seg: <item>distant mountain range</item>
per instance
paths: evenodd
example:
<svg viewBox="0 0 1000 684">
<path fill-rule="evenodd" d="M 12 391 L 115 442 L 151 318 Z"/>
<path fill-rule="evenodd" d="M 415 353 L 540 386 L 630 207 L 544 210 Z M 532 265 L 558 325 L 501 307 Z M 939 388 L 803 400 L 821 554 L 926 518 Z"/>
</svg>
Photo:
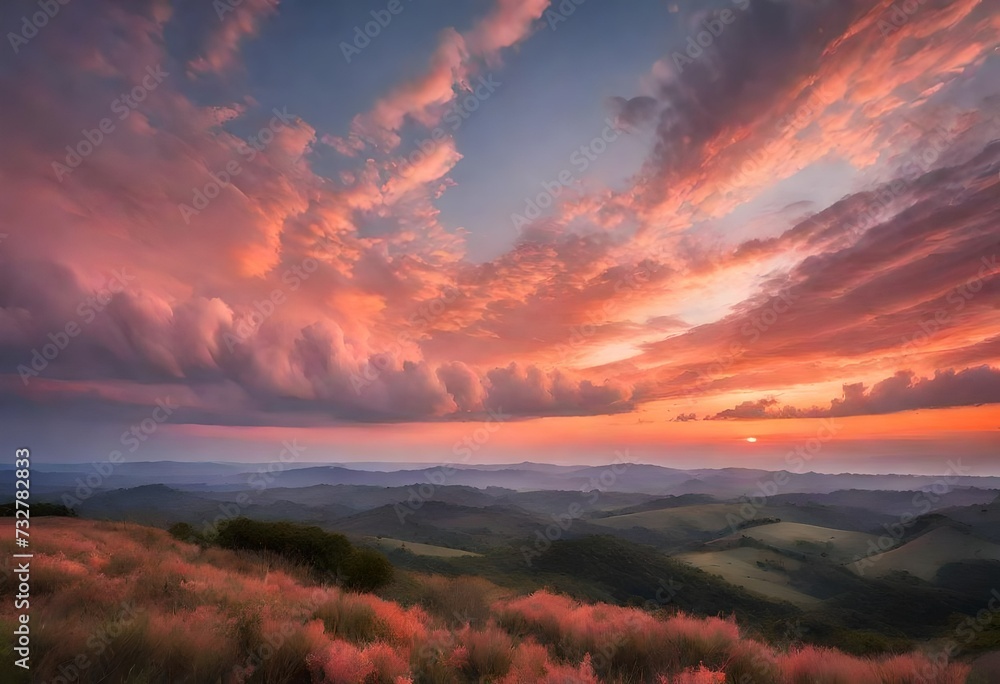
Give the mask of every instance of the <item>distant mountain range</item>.
<svg viewBox="0 0 1000 684">
<path fill-rule="evenodd" d="M 159 461 L 117 463 L 110 474 L 101 477 L 96 489 L 111 489 L 161 483 L 193 491 L 255 488 L 262 482 L 274 486 L 298 488 L 316 485 L 361 485 L 381 487 L 401 487 L 417 485 L 455 485 L 482 489 L 499 488 L 522 492 L 551 490 L 638 493 L 659 496 L 702 494 L 720 498 L 749 497 L 765 495 L 828 494 L 844 490 L 884 491 L 944 491 L 972 487 L 982 490 L 1000 490 L 1000 477 L 966 475 L 832 474 L 735 468 L 686 470 L 646 464 L 619 464 L 599 466 L 578 466 L 525 463 L 506 465 L 453 465 L 393 470 L 367 470 L 343 465 L 285 464 L 263 464 Z M 48 493 L 73 488 L 96 470 L 92 464 L 39 464 L 34 467 L 33 490 Z M 4 468 L 0 470 L 0 484 L 13 480 L 13 470 Z"/>
</svg>

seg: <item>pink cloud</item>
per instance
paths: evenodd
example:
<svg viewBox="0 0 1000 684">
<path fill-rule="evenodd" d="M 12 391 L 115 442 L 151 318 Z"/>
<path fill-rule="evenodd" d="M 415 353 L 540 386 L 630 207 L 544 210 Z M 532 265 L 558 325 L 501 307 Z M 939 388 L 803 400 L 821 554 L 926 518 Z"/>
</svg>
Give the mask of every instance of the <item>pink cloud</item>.
<svg viewBox="0 0 1000 684">
<path fill-rule="evenodd" d="M 369 140 L 387 151 L 395 149 L 400 143 L 398 132 L 406 119 L 410 118 L 426 127 L 433 127 L 445 113 L 445 106 L 455 99 L 456 91 L 467 88 L 468 82 L 477 71 L 477 59 L 496 66 L 502 50 L 515 45 L 529 36 L 533 22 L 540 18 L 550 0 L 497 0 L 497 4 L 489 14 L 477 22 L 470 31 L 461 34 L 452 27 L 444 30 L 424 72 L 419 76 L 397 86 L 377 101 L 370 111 L 355 118 L 352 124 L 351 141 L 337 144 L 340 149 L 355 150 L 359 140 Z"/>
<path fill-rule="evenodd" d="M 280 0 L 243 0 L 238 3 L 231 3 L 227 0 L 221 0 L 212 4 L 219 23 L 210 33 L 204 50 L 204 54 L 192 60 L 188 65 L 191 72 L 199 75 L 209 73 L 220 75 L 236 66 L 241 43 L 246 39 L 256 36 L 263 21 L 277 11 Z"/>
</svg>

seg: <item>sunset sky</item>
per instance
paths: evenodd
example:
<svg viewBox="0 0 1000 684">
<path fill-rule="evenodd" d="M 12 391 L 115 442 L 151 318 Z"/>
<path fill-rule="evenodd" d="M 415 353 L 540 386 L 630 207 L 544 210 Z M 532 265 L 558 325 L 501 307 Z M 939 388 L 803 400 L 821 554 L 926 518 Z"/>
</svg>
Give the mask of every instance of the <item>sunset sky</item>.
<svg viewBox="0 0 1000 684">
<path fill-rule="evenodd" d="M 977 475 L 1000 474 L 1000 15 L 993 0 L 632 0 L 628 2 L 517 0 L 339 2 L 91 0 L 60 5 L 43 23 L 36 1 L 4 3 L 0 71 L 0 428 L 5 448 L 31 446 L 37 462 L 97 462 L 124 445 L 123 432 L 146 421 L 147 431 L 127 460 L 274 460 L 287 439 L 305 444 L 307 461 L 455 462 L 466 439 L 476 446 L 468 463 L 607 463 L 618 457 L 675 467 L 786 467 L 786 453 L 814 439 L 823 441 L 808 469 L 824 471 L 944 473 L 958 457 Z"/>
</svg>

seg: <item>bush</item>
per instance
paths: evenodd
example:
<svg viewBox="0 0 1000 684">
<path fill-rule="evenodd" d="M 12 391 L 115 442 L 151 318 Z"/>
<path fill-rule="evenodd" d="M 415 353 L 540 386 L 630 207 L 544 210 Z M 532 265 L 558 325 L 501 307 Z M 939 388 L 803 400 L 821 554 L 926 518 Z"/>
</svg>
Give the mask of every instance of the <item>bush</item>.
<svg viewBox="0 0 1000 684">
<path fill-rule="evenodd" d="M 241 517 L 222 522 L 218 529 L 217 543 L 224 548 L 274 552 L 286 557 L 305 563 L 320 573 L 338 575 L 346 571 L 346 564 L 353 552 L 351 544 L 344 535 L 328 533 L 316 526 L 308 526 L 284 522 L 260 522 Z"/>
<path fill-rule="evenodd" d="M 877 658 L 852 656 L 836 650 L 811 646 L 784 650 L 747 637 L 732 620 L 695 618 L 681 613 L 667 616 L 606 604 L 587 604 L 546 592 L 517 597 L 499 597 L 489 604 L 481 627 L 453 621 L 444 605 L 436 605 L 437 617 L 418 605 L 407 607 L 373 596 L 300 582 L 282 570 L 258 573 L 235 553 L 217 547 L 201 551 L 168 541 L 162 531 L 62 518 L 48 521 L 46 534 L 38 538 L 32 568 L 32 674 L 36 682 L 71 679 L 78 684 L 113 684 L 117 682 L 241 682 L 245 684 L 375 684 L 491 682 L 495 684 L 629 684 L 641 682 L 664 684 L 960 684 L 967 680 L 970 666 L 916 653 Z M 11 646 L 0 645 L 0 682 L 18 682 Z M 426 595 L 460 593 L 461 582 L 433 577 Z M 14 601 L 0 601 L 0 629 L 12 634 L 15 624 Z M 461 603 L 478 609 L 488 588 L 470 583 Z M 0 547 L 0 572 L 14 549 L 12 533 Z M 376 553 L 358 552 L 351 563 L 371 562 Z M 158 538 L 164 543 L 151 547 L 145 541 Z"/>
<path fill-rule="evenodd" d="M 485 579 L 473 576 L 446 577 L 438 575 L 421 575 L 412 599 L 434 615 L 448 622 L 462 624 L 469 621 L 476 625 L 484 624 L 491 616 L 490 604 L 508 593 Z"/>
<path fill-rule="evenodd" d="M 179 522 L 170 526 L 167 531 L 171 536 L 180 541 L 191 543 L 198 543 L 204 541 L 203 537 L 198 533 L 193 526 L 185 522 Z"/>
<path fill-rule="evenodd" d="M 370 592 L 385 586 L 393 580 L 393 567 L 383 555 L 371 549 L 355 549 L 344 535 L 327 532 L 318 527 L 285 522 L 263 522 L 242 517 L 221 522 L 215 542 L 225 549 L 272 553 L 297 563 L 302 563 L 321 576 L 333 576 L 346 588 L 353 591 Z M 176 539 L 205 542 L 188 523 L 176 523 L 168 529 Z"/>
<path fill-rule="evenodd" d="M 512 639 L 506 632 L 495 626 L 491 626 L 483 631 L 476 631 L 466 628 L 461 636 L 462 645 L 451 655 L 454 665 L 471 681 L 492 681 L 506 675 L 512 664 L 514 651 Z"/>
<path fill-rule="evenodd" d="M 342 596 L 326 601 L 318 606 L 312 616 L 322 621 L 325 631 L 330 635 L 354 643 L 362 643 L 371 639 L 378 634 L 378 622 L 373 608 L 350 598 Z"/>
<path fill-rule="evenodd" d="M 344 567 L 345 577 L 342 585 L 349 590 L 372 592 L 390 583 L 393 577 L 393 567 L 383 555 L 371 549 L 355 549 L 352 554 L 348 557 Z"/>
</svg>

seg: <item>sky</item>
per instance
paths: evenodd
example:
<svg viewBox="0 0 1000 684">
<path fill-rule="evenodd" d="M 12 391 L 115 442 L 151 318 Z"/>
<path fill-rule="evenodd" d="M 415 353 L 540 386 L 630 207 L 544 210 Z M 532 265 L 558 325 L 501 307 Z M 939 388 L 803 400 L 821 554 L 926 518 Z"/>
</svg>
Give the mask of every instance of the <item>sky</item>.
<svg viewBox="0 0 1000 684">
<path fill-rule="evenodd" d="M 786 468 L 796 450 L 808 450 L 810 471 L 942 473 L 958 458 L 975 474 L 1000 475 L 1000 14 L 989 0 L 632 0 L 627 2 L 525 0 L 318 2 L 304 0 L 8 2 L 0 14 L 0 276 L 0 428 L 5 448 L 31 447 L 39 462 L 99 462 L 118 450 L 129 460 L 273 461 L 289 440 L 305 445 L 308 462 L 610 463 L 617 458 L 676 467 Z"/>
</svg>

